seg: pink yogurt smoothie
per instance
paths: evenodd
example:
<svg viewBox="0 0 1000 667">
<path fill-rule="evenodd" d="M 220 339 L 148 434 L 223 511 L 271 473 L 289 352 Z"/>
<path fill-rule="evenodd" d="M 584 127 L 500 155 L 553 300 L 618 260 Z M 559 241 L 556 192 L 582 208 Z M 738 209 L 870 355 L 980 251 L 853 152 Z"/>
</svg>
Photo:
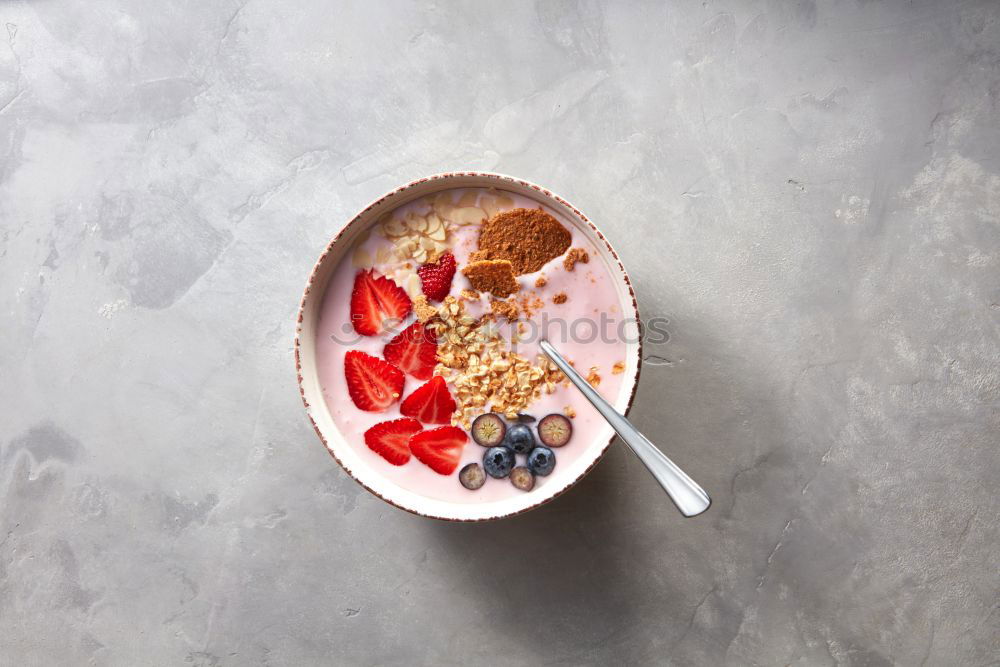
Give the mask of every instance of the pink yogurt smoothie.
<svg viewBox="0 0 1000 667">
<path fill-rule="evenodd" d="M 513 193 L 482 189 L 449 190 L 455 200 L 504 195 L 498 210 L 514 208 L 541 208 L 559 220 L 572 234 L 571 248 L 585 248 L 591 260 L 567 272 L 560 256 L 547 264 L 537 273 L 519 275 L 520 297 L 533 294 L 544 303 L 526 322 L 527 330 L 516 344 L 516 352 L 533 363 L 540 352 L 537 341 L 545 335 L 585 378 L 594 366 L 601 379 L 597 390 L 613 404 L 620 396 L 623 374 L 612 372 L 616 363 L 624 363 L 626 346 L 619 326 L 625 318 L 634 317 L 629 306 L 621 304 L 612 277 L 599 252 L 570 220 L 536 201 Z M 362 460 L 379 475 L 412 492 L 430 498 L 458 503 L 492 502 L 523 493 L 507 480 L 489 478 L 483 487 L 473 492 L 460 485 L 457 472 L 469 462 L 481 463 L 485 450 L 470 437 L 455 473 L 444 477 L 414 458 L 402 466 L 393 466 L 365 445 L 363 433 L 376 423 L 401 417 L 398 402 L 382 413 L 363 412 L 350 399 L 343 369 L 344 353 L 354 348 L 382 358 L 383 347 L 401 327 L 377 336 L 359 336 L 351 328 L 350 298 L 358 268 L 351 252 L 338 264 L 324 295 L 317 329 L 316 352 L 319 377 L 327 407 L 346 441 L 354 443 Z M 573 436 L 566 446 L 554 449 L 557 465 L 549 477 L 538 477 L 532 493 L 552 482 L 589 448 L 597 445 L 592 436 L 603 419 L 572 386 L 559 385 L 551 395 L 544 393 L 525 410 L 538 420 L 550 413 L 573 411 Z M 460 271 L 478 242 L 479 224 L 449 225 L 446 242 L 459 264 L 450 292 L 457 297 L 462 290 L 471 287 Z M 359 244 L 363 253 L 375 258 L 380 247 L 391 250 L 394 242 L 374 232 Z M 375 271 L 397 279 L 407 274 L 402 262 L 373 263 Z M 423 199 L 399 207 L 393 214 L 402 217 L 409 211 L 426 214 L 430 205 Z M 466 302 L 467 313 L 476 316 L 489 311 L 488 295 L 482 295 L 480 302 Z M 404 398 L 424 382 L 407 375 L 403 392 Z M 502 321 L 500 329 L 509 343 L 513 326 Z M 565 303 L 553 304 L 553 297 L 560 292 L 568 297 Z M 534 287 L 540 274 L 547 279 L 543 288 Z M 524 456 L 517 455 L 517 465 L 524 465 Z M 404 327 L 415 318 L 411 314 Z M 424 425 L 428 430 L 439 425 Z"/>
</svg>

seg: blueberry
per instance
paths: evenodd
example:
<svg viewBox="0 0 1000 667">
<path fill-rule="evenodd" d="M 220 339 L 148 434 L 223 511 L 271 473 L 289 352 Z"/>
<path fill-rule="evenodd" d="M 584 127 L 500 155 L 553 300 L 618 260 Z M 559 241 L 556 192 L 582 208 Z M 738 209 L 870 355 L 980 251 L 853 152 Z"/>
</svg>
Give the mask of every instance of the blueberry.
<svg viewBox="0 0 1000 667">
<path fill-rule="evenodd" d="M 540 446 L 533 449 L 527 457 L 527 466 L 530 471 L 536 475 L 542 476 L 546 476 L 551 473 L 555 466 L 556 462 L 555 456 L 553 451 L 547 447 Z"/>
<path fill-rule="evenodd" d="M 470 463 L 462 468 L 459 474 L 459 480 L 464 487 L 470 490 L 476 490 L 483 486 L 486 480 L 486 476 L 483 470 L 483 467 L 476 463 Z"/>
<path fill-rule="evenodd" d="M 545 416 L 538 424 L 537 427 L 539 438 L 544 445 L 551 447 L 562 447 L 569 441 L 572 435 L 572 425 L 569 420 L 561 414 L 556 413 Z"/>
<path fill-rule="evenodd" d="M 519 454 L 525 454 L 532 450 L 536 444 L 531 428 L 521 423 L 509 427 L 503 444 Z"/>
<path fill-rule="evenodd" d="M 488 449 L 485 453 L 483 459 L 483 466 L 487 474 L 495 478 L 503 478 L 509 475 L 515 464 L 515 457 L 513 451 L 503 446 L 496 446 Z"/>
<path fill-rule="evenodd" d="M 518 466 L 513 469 L 510 474 L 511 483 L 517 488 L 523 491 L 530 491 L 533 487 L 535 483 L 535 479 L 533 474 L 526 467 Z"/>
<path fill-rule="evenodd" d="M 518 413 L 517 416 L 518 421 L 522 423 L 532 423 L 536 421 L 535 417 L 526 413 Z"/>
<path fill-rule="evenodd" d="M 506 424 L 499 416 L 493 413 L 486 413 L 477 417 L 472 424 L 471 431 L 472 436 L 476 443 L 482 446 L 487 447 L 500 445 L 506 433 Z"/>
</svg>

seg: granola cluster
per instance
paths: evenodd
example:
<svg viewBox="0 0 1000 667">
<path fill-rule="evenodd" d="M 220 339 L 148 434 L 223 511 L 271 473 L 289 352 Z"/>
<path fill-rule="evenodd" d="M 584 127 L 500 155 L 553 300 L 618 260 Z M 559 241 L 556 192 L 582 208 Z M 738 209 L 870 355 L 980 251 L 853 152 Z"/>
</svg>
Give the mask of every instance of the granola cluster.
<svg viewBox="0 0 1000 667">
<path fill-rule="evenodd" d="M 469 428 L 473 417 L 487 408 L 513 419 L 544 392 L 548 394 L 554 392 L 557 384 L 566 382 L 565 376 L 547 358 L 540 356 L 533 362 L 511 351 L 495 327 L 488 326 L 493 320 L 489 317 L 477 320 L 466 313 L 462 302 L 452 297 L 447 297 L 438 312 L 438 318 L 430 325 L 439 337 L 437 374 L 442 375 L 454 386 L 458 407 L 452 419 L 453 424 Z"/>
<path fill-rule="evenodd" d="M 437 308 L 430 304 L 426 296 L 422 294 L 418 294 L 413 300 L 413 310 L 417 318 L 421 322 L 426 323 L 435 317 L 438 313 Z"/>
</svg>

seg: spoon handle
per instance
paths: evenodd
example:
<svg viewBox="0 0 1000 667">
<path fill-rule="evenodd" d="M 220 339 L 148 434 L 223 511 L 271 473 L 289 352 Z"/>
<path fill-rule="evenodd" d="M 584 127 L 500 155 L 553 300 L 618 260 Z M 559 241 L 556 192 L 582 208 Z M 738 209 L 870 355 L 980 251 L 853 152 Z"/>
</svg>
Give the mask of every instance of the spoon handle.
<svg viewBox="0 0 1000 667">
<path fill-rule="evenodd" d="M 589 383 L 558 353 L 548 341 L 543 340 L 538 344 L 545 353 L 608 422 L 624 443 L 628 445 L 649 470 L 685 517 L 691 517 L 702 513 L 710 507 L 711 500 L 707 493 L 633 426 L 629 420 L 619 413 L 591 387 Z"/>
</svg>

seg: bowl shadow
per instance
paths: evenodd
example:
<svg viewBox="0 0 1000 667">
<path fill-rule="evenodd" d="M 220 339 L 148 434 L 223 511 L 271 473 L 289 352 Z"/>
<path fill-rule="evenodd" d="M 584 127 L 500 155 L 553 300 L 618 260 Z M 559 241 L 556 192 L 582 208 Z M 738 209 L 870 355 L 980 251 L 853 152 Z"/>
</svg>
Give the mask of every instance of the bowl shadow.
<svg viewBox="0 0 1000 667">
<path fill-rule="evenodd" d="M 498 634 L 518 637 L 520 646 L 537 647 L 537 659 L 548 664 L 581 664 L 593 661 L 605 646 L 617 645 L 632 628 L 640 627 L 638 601 L 648 587 L 648 575 L 629 558 L 638 545 L 630 541 L 636 520 L 635 495 L 626 480 L 621 459 L 631 456 L 616 439 L 600 464 L 561 497 L 526 514 L 498 521 L 473 524 L 434 522 L 440 547 L 451 553 L 455 561 L 471 564 L 461 584 L 476 599 L 489 601 L 489 619 Z"/>
</svg>

